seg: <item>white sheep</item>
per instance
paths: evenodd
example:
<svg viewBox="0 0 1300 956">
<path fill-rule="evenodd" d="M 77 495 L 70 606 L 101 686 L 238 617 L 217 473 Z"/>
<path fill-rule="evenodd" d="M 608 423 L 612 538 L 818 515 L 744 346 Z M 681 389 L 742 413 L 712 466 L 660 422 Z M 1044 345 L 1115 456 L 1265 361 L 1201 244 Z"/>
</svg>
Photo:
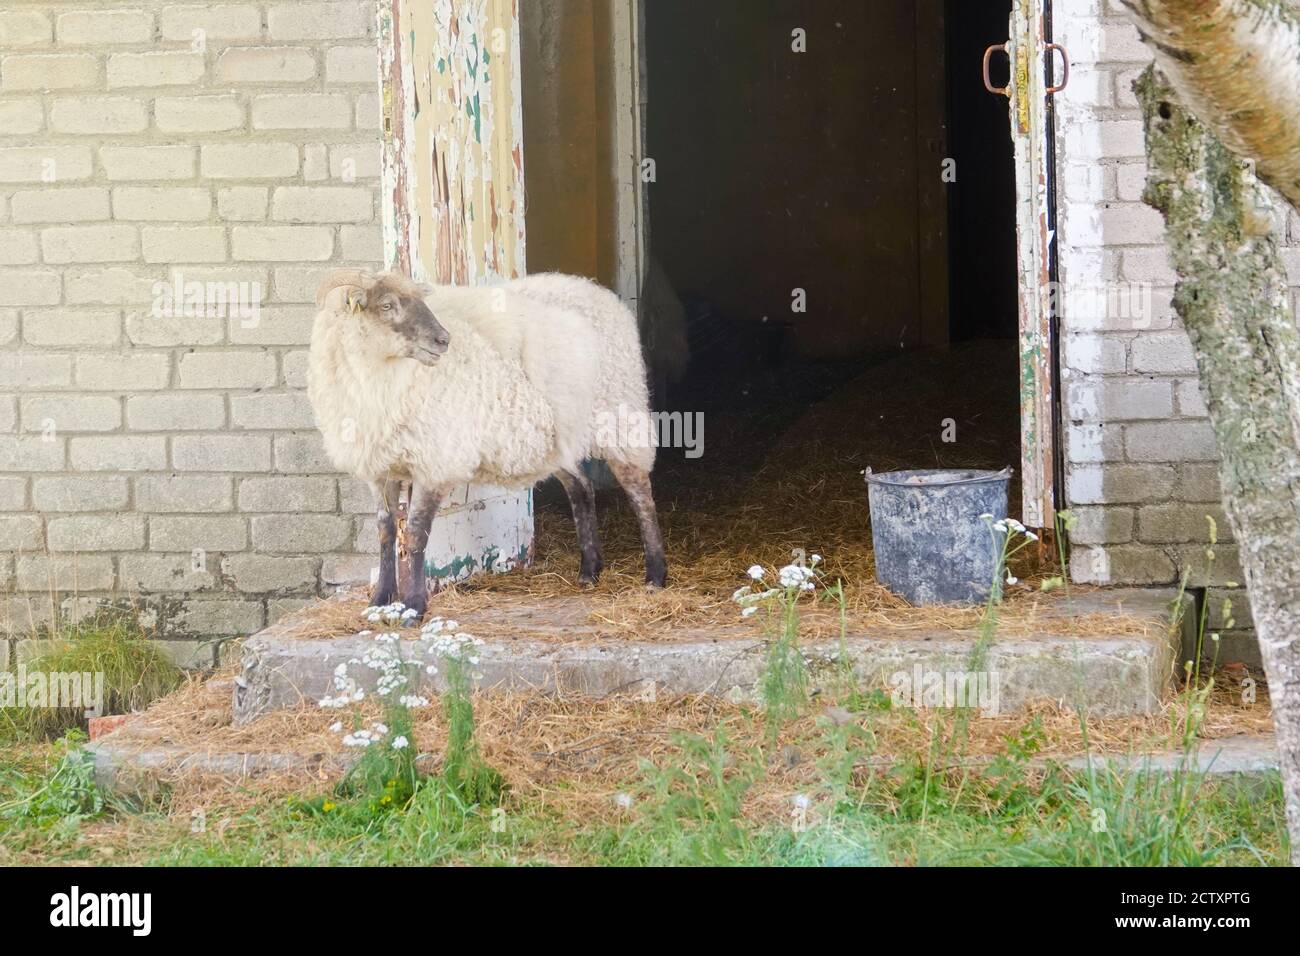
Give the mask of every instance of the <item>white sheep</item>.
<svg viewBox="0 0 1300 956">
<path fill-rule="evenodd" d="M 318 291 L 308 371 L 309 394 L 328 454 L 336 466 L 370 482 L 376 493 L 381 554 L 379 579 L 370 600 L 380 606 L 396 600 L 396 508 L 402 481 L 412 481 L 405 540 L 409 561 L 408 585 L 401 601 L 423 615 L 428 600 L 424 556 L 431 523 L 442 500 L 457 486 L 472 482 L 518 489 L 555 474 L 565 487 L 574 513 L 581 553 L 580 582 L 593 584 L 603 567 L 596 521 L 594 490 L 581 465 L 586 458 L 603 458 L 627 494 L 638 516 L 645 552 L 647 583 L 665 585 L 666 565 L 650 482 L 655 455 L 645 371 L 635 317 L 613 293 L 583 278 L 547 273 L 488 287 L 427 286 L 397 274 L 347 271 L 331 274 Z"/>
</svg>

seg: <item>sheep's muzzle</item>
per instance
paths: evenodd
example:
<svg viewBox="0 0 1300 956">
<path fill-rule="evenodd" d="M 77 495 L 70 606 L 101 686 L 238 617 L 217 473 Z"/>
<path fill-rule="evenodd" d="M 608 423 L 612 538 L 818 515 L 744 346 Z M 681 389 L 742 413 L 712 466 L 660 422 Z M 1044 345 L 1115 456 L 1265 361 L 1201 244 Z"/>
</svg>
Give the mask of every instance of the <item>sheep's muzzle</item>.
<svg viewBox="0 0 1300 956">
<path fill-rule="evenodd" d="M 417 298 L 410 299 L 402 298 L 402 313 L 395 323 L 394 328 L 407 339 L 410 357 L 426 365 L 433 366 L 448 349 L 451 335 L 437 320 L 433 313 L 423 301 Z"/>
</svg>

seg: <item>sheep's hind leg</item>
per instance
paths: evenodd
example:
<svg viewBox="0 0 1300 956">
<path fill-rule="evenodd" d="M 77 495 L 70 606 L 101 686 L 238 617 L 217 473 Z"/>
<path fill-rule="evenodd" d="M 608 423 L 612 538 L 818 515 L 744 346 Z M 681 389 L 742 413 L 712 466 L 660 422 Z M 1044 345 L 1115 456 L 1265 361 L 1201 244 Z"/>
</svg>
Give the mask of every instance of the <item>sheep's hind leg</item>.
<svg viewBox="0 0 1300 956">
<path fill-rule="evenodd" d="M 627 495 L 637 515 L 645 553 L 646 574 L 645 579 L 647 584 L 662 587 L 666 585 L 667 567 L 662 538 L 657 516 L 649 472 L 634 466 L 610 460 L 609 467 Z"/>
<path fill-rule="evenodd" d="M 561 470 L 556 473 L 567 494 L 574 517 L 581 556 L 579 583 L 584 584 L 595 584 L 603 568 L 603 558 L 599 539 L 594 489 L 588 476 L 580 470 L 576 472 Z"/>
<path fill-rule="evenodd" d="M 428 604 L 428 589 L 426 573 L 425 554 L 432 522 L 445 496 L 441 489 L 432 489 L 413 484 L 407 518 L 404 541 L 408 564 L 405 593 L 402 600 L 407 609 L 414 609 L 417 613 L 416 620 L 423 616 Z"/>
<path fill-rule="evenodd" d="M 396 553 L 396 519 L 402 485 L 396 480 L 370 482 L 376 499 L 376 509 L 380 555 L 379 576 L 369 598 L 372 606 L 383 606 L 393 603 L 397 597 Z"/>
</svg>

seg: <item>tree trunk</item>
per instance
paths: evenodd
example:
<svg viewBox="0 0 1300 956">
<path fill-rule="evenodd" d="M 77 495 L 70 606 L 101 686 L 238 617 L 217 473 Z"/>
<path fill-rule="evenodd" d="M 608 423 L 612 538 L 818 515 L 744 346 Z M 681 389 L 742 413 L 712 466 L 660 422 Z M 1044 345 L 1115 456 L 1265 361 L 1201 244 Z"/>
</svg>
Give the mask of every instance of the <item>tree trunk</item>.
<svg viewBox="0 0 1300 956">
<path fill-rule="evenodd" d="M 1295 3 L 1276 0 L 1121 0 L 1137 21 L 1140 32 L 1155 53 L 1157 63 L 1187 107 L 1203 123 L 1210 127 L 1234 153 L 1255 162 L 1259 178 L 1279 191 L 1294 206 L 1300 209 L 1300 22 Z"/>
<path fill-rule="evenodd" d="M 1151 67 L 1137 85 L 1146 127 L 1149 175 L 1145 200 L 1164 214 L 1172 261 L 1180 277 L 1174 302 L 1193 343 L 1203 391 L 1219 446 L 1224 506 L 1238 543 L 1272 701 L 1294 864 L 1300 865 L 1300 339 L 1289 306 L 1290 290 L 1271 231 L 1266 196 L 1249 168 L 1180 104 L 1168 79 Z"/>
</svg>

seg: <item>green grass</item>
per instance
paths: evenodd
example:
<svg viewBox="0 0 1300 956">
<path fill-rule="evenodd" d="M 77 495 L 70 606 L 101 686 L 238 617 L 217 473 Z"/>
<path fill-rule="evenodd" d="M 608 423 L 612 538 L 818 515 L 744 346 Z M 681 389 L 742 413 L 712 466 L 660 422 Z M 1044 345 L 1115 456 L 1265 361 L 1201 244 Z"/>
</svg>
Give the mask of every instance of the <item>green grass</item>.
<svg viewBox="0 0 1300 956">
<path fill-rule="evenodd" d="M 27 672 L 94 674 L 103 674 L 103 714 L 121 714 L 139 710 L 178 687 L 184 679 L 182 671 L 151 641 L 134 616 L 126 612 L 108 610 L 76 623 L 65 623 L 32 636 L 38 639 L 55 641 L 52 651 L 24 664 Z M 0 740 L 16 741 L 56 737 L 70 729 L 86 727 L 84 711 L 38 707 L 0 708 Z"/>
<path fill-rule="evenodd" d="M 1108 771 L 1081 772 L 1031 765 L 1033 728 L 1009 740 L 1001 758 L 979 772 L 933 770 L 923 756 L 866 774 L 838 774 L 833 758 L 819 769 L 805 822 L 771 817 L 756 822 L 748 801 L 766 773 L 763 755 L 731 746 L 725 736 L 679 737 L 672 754 L 627 782 L 628 808 L 613 823 L 569 817 L 506 792 L 497 805 L 471 804 L 442 776 L 423 777 L 405 807 L 379 811 L 370 799 L 348 797 L 337 788 L 303 796 L 262 801 L 252 809 L 209 808 L 199 829 L 187 813 L 170 814 L 165 792 L 140 806 L 109 800 L 93 788 L 74 746 L 45 745 L 1 752 L 0 863 L 107 862 L 158 865 L 711 865 L 760 866 L 887 865 L 1042 865 L 1115 866 L 1285 865 L 1287 849 L 1280 779 L 1276 773 L 1243 777 Z"/>
</svg>

